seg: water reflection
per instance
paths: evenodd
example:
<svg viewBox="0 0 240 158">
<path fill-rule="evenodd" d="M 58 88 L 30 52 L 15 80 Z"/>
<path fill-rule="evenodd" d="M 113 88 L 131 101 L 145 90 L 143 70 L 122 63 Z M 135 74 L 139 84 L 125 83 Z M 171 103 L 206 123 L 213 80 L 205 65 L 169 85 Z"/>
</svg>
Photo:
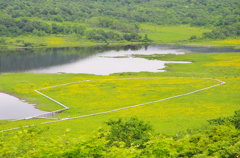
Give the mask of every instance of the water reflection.
<svg viewBox="0 0 240 158">
<path fill-rule="evenodd" d="M 182 54 L 185 52 L 178 52 L 175 50 L 163 50 L 156 47 L 151 47 L 153 46 L 147 47 L 148 46 L 143 47 L 135 46 L 127 46 L 120 50 L 107 50 L 102 53 L 98 53 L 87 57 L 83 59 L 79 59 L 73 62 L 66 64 L 59 65 L 46 68 L 42 68 L 28 71 L 26 72 L 43 73 L 56 73 L 60 72 L 71 73 L 84 73 L 100 75 L 108 75 L 113 73 L 130 72 L 139 72 L 143 71 L 154 72 L 162 72 L 165 70 L 158 70 L 164 68 L 166 63 L 190 63 L 188 62 L 180 62 L 153 60 L 149 60 L 141 58 L 132 58 L 131 56 L 134 54 L 170 54 L 168 53 L 177 54 Z"/>
<path fill-rule="evenodd" d="M 29 49 L 7 50 L 1 50 L 0 53 L 0 72 L 21 72 L 35 69 L 51 67 L 52 66 L 60 65 L 68 63 L 71 63 L 77 60 L 86 58 L 92 55 L 106 50 L 106 48 L 100 47 L 83 47 L 81 48 L 57 48 L 35 49 Z"/>
<path fill-rule="evenodd" d="M 89 47 L 67 48 L 22 49 L 12 50 L 0 50 L 0 72 L 30 72 L 53 73 L 63 72 L 70 73 L 81 73 L 106 74 L 118 72 L 133 72 L 146 71 L 159 72 L 158 68 L 159 69 L 163 68 L 165 63 L 169 62 L 157 61 L 147 61 L 146 59 L 126 58 L 108 58 L 111 57 L 117 57 L 130 56 L 133 54 L 167 54 L 171 53 L 176 54 L 181 54 L 185 52 L 240 52 L 239 49 L 222 48 L 200 47 L 174 46 L 172 45 L 153 45 L 147 46 L 131 45 L 126 46 L 109 46 Z M 112 68 L 112 71 L 108 70 Z"/>
<path fill-rule="evenodd" d="M 33 104 L 29 104 L 18 99 L 18 98 L 8 95 L 9 94 L 0 93 L 0 120 L 11 119 L 17 119 L 24 118 L 41 114 L 46 113 L 45 111 L 42 111 L 34 108 Z"/>
</svg>

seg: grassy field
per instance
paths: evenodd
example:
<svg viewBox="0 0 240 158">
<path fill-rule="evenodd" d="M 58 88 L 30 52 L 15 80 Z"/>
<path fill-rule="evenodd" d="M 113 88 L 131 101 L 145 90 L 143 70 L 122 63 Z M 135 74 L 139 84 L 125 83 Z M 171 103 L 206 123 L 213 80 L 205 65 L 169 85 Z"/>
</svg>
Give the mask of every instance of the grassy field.
<svg viewBox="0 0 240 158">
<path fill-rule="evenodd" d="M 207 41 L 202 41 L 194 42 L 191 44 L 206 45 L 221 46 L 231 46 L 238 47 L 239 49 L 240 45 L 240 38 L 236 39 L 229 39 L 223 40 Z"/>
<path fill-rule="evenodd" d="M 157 25 L 145 24 L 141 24 L 141 29 L 145 31 L 143 32 L 147 32 L 149 38 L 153 40 L 158 43 L 158 42 L 163 43 L 179 43 L 178 41 L 188 40 L 191 36 L 196 35 L 194 36 L 202 37 L 202 33 L 211 31 L 211 30 L 199 27 L 191 27 L 187 25 L 171 26 Z"/>
<path fill-rule="evenodd" d="M 148 72 L 136 73 L 127 73 L 113 74 L 109 76 L 104 76 L 77 74 L 45 74 L 5 73 L 0 75 L 0 91 L 13 94 L 32 103 L 37 103 L 37 107 L 43 110 L 57 110 L 62 108 L 58 105 L 43 97 L 34 92 L 35 89 L 66 83 L 87 80 L 93 80 L 89 82 L 85 82 L 43 90 L 41 92 L 46 94 L 70 107 L 70 109 L 56 116 L 60 118 L 71 117 L 94 113 L 148 102 L 186 93 L 213 85 L 217 84 L 217 81 L 207 80 L 201 78 L 216 78 L 227 82 L 226 84 L 190 95 L 173 99 L 119 111 L 85 118 L 62 121 L 44 125 L 39 125 L 39 127 L 49 127 L 47 136 L 53 137 L 63 133 L 67 129 L 71 129 L 70 136 L 91 132 L 103 125 L 103 122 L 113 118 L 135 116 L 150 122 L 154 127 L 156 132 L 172 134 L 176 132 L 199 127 L 206 124 L 206 120 L 232 115 L 234 111 L 240 109 L 239 105 L 240 57 L 239 53 L 192 53 L 181 55 L 166 55 L 140 56 L 149 59 L 191 61 L 194 63 L 188 64 L 168 64 L 167 72 L 153 73 Z M 10 121 L 0 121 L 0 130 L 52 121 L 48 119 L 32 119 L 34 120 Z M 142 79 L 146 77 L 151 77 L 154 79 Z M 191 77 L 189 78 L 177 78 L 179 77 Z M 130 80 L 125 78 L 135 78 Z M 114 80 L 116 79 L 125 79 L 123 80 Z M 173 77 L 171 78 L 163 78 L 165 77 Z"/>
</svg>

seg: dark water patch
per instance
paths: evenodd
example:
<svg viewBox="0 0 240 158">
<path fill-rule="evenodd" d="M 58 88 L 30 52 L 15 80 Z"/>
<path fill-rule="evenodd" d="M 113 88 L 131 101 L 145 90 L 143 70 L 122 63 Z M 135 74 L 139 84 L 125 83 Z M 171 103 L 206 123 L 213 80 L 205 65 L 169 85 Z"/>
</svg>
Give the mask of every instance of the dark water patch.
<svg viewBox="0 0 240 158">
<path fill-rule="evenodd" d="M 113 47 L 115 48 L 109 47 L 79 47 L 73 48 L 75 47 L 67 48 L 69 47 L 63 48 L 59 48 L 27 49 L 3 50 L 0 51 L 0 72 L 22 72 L 36 69 L 40 69 L 47 68 L 53 66 L 61 65 L 75 62 L 76 61 L 87 58 L 97 53 L 100 53 L 105 51 L 114 49 L 116 50 L 123 49 L 128 50 L 129 46 L 125 47 Z M 131 47 L 131 48 L 136 50 L 137 49 L 141 47 L 137 46 Z"/>
</svg>

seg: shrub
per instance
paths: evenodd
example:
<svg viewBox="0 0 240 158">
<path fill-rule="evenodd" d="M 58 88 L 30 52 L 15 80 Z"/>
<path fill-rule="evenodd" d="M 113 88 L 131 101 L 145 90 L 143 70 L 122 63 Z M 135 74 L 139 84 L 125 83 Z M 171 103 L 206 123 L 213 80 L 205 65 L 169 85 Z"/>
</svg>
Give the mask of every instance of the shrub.
<svg viewBox="0 0 240 158">
<path fill-rule="evenodd" d="M 117 120 L 110 120 L 107 122 L 106 123 L 109 127 L 110 125 L 110 132 L 106 137 L 107 140 L 109 140 L 109 145 L 111 146 L 115 145 L 117 146 L 116 142 L 123 142 L 125 143 L 125 147 L 130 147 L 131 145 L 136 146 L 140 147 L 138 148 L 143 148 L 145 142 L 149 141 L 150 137 L 149 132 L 153 131 L 152 130 L 152 126 L 139 119 L 135 117 L 133 117 L 126 119 L 120 118 Z"/>
<path fill-rule="evenodd" d="M 234 128 L 240 129 L 240 110 L 239 110 L 235 111 L 235 112 L 233 116 L 219 118 L 210 120 L 208 120 L 209 123 L 213 125 L 224 125 L 229 123 L 234 125 L 236 127 Z"/>
</svg>

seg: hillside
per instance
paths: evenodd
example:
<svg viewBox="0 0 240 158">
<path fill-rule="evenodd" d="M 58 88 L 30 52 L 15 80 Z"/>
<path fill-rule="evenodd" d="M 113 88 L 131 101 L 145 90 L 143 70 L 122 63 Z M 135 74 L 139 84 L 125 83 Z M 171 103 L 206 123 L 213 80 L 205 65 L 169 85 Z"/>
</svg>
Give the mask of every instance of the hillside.
<svg viewBox="0 0 240 158">
<path fill-rule="evenodd" d="M 83 0 L 70 0 L 66 1 L 62 0 L 13 0 L 9 1 L 4 1 L 0 2 L 0 45 L 23 46 L 27 47 L 32 46 L 46 46 L 52 44 L 46 43 L 41 43 L 35 40 L 36 44 L 27 41 L 33 41 L 28 39 L 23 40 L 27 35 L 31 39 L 40 37 L 41 38 L 48 37 L 52 35 L 70 36 L 73 40 L 64 44 L 68 46 L 75 42 L 79 44 L 79 41 L 89 41 L 89 43 L 110 43 L 114 41 L 118 43 L 131 42 L 149 42 L 152 40 L 148 38 L 149 31 L 156 31 L 156 27 L 160 26 L 169 25 L 173 26 L 186 25 L 189 27 L 204 27 L 214 31 L 210 32 L 205 30 L 200 31 L 203 35 L 194 34 L 185 37 L 180 40 L 190 40 L 213 39 L 239 38 L 240 31 L 240 2 L 237 0 L 203 0 L 199 1 L 193 0 L 140 0 L 91 0 L 87 1 Z M 155 30 L 149 30 L 150 25 L 154 26 Z M 157 41 L 163 41 L 159 35 Z M 188 32 L 188 30 L 183 29 L 182 32 Z M 143 27 L 142 23 L 148 26 Z M 172 42 L 175 37 L 172 37 Z"/>
<path fill-rule="evenodd" d="M 74 21 L 88 23 L 105 27 L 118 28 L 118 22 L 149 22 L 159 24 L 190 24 L 193 26 L 201 26 L 210 25 L 214 26 L 227 25 L 231 25 L 240 21 L 239 16 L 240 13 L 239 8 L 240 2 L 237 0 L 198 0 L 200 1 L 192 0 L 171 0 L 173 1 L 165 0 L 91 0 L 66 0 L 13 0 L 1 2 L 1 12 L 9 15 L 13 18 L 26 17 L 35 17 L 49 21 L 56 21 L 60 22 L 69 21 Z"/>
</svg>

